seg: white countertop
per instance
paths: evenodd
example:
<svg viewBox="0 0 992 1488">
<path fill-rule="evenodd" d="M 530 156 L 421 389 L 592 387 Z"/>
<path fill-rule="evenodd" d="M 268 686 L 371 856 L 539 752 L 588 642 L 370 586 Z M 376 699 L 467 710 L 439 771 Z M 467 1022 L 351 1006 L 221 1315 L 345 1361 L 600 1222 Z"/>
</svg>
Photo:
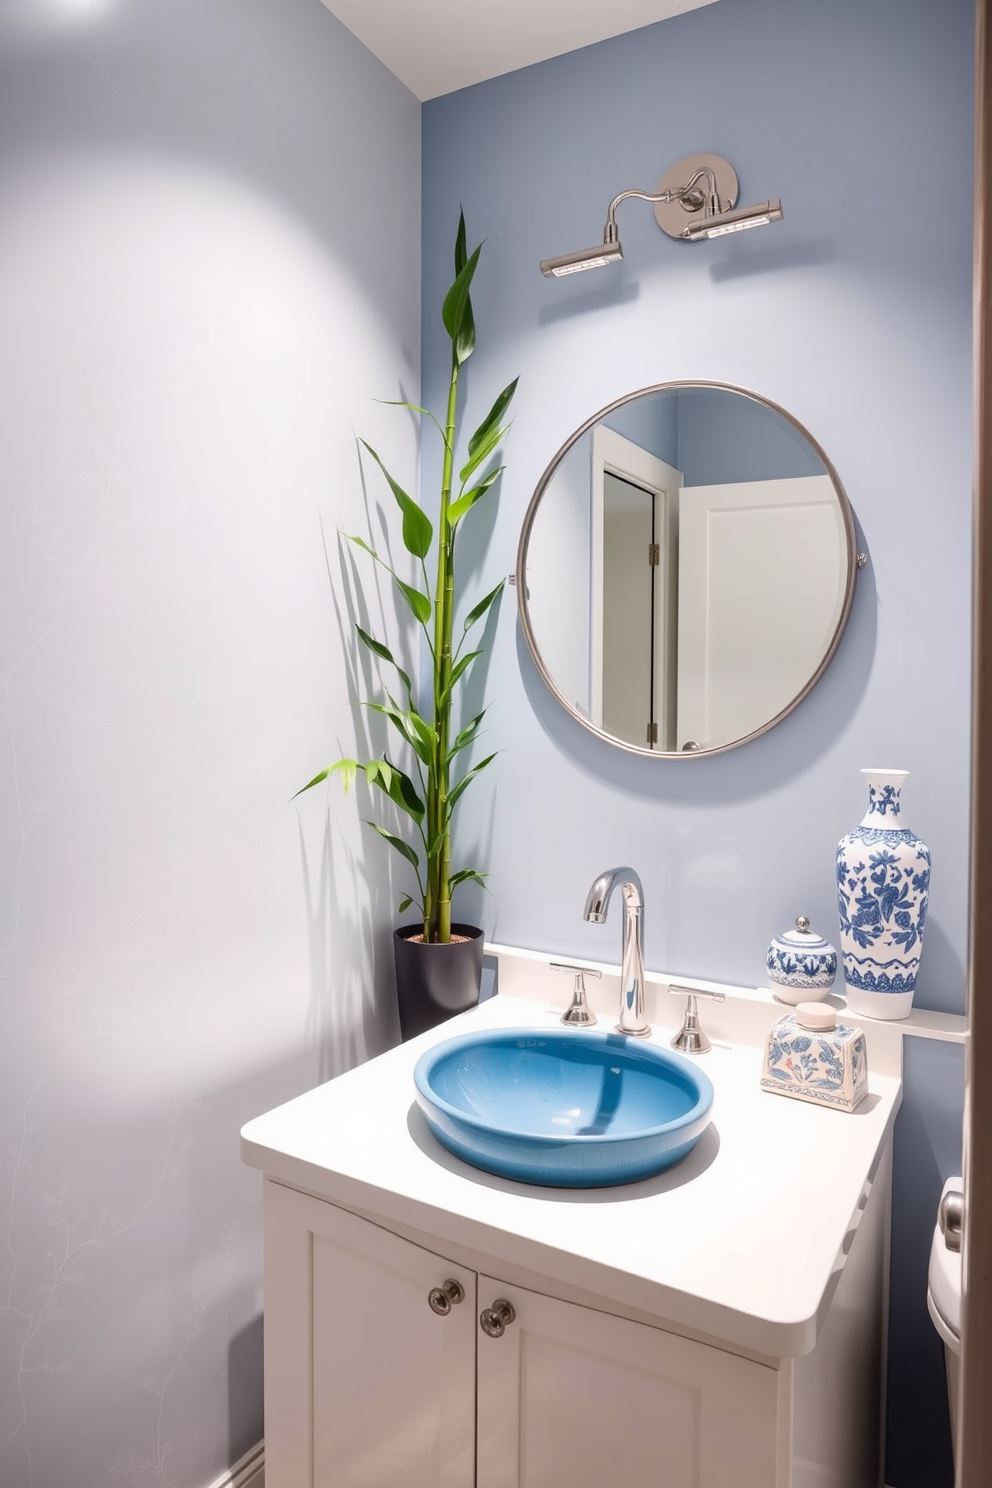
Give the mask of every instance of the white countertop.
<svg viewBox="0 0 992 1488">
<path fill-rule="evenodd" d="M 561 1007 L 502 995 L 249 1122 L 242 1130 L 242 1160 L 284 1184 L 479 1251 L 703 1334 L 776 1358 L 797 1356 L 812 1350 L 901 1100 L 902 1082 L 891 1074 L 871 1073 L 869 1097 L 853 1115 L 760 1091 L 760 1050 L 752 1044 L 713 1048 L 701 1061 L 716 1090 L 712 1124 L 685 1162 L 652 1179 L 616 1188 L 586 1190 L 548 1189 L 506 1180 L 474 1169 L 439 1147 L 415 1103 L 412 1068 L 430 1044 L 481 1027 L 556 1027 Z M 657 1029 L 654 1039 L 666 1046 L 675 1025 Z"/>
</svg>

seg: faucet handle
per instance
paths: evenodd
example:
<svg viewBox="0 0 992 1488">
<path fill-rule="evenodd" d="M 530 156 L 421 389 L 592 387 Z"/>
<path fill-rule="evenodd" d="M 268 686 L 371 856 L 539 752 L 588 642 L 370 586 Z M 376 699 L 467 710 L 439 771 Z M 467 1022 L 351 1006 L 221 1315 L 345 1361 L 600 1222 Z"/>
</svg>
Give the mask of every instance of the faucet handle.
<svg viewBox="0 0 992 1488">
<path fill-rule="evenodd" d="M 700 988 L 691 988 L 672 983 L 668 988 L 669 994 L 674 995 L 707 999 L 717 1002 L 724 1002 L 726 998 L 726 993 L 704 990 Z"/>
<path fill-rule="evenodd" d="M 591 1027 L 597 1023 L 597 1016 L 589 1007 L 586 1000 L 585 976 L 601 977 L 602 973 L 596 969 L 560 963 L 550 963 L 553 971 L 572 973 L 574 977 L 572 1001 L 569 1007 L 559 1020 L 567 1026 L 578 1027 Z"/>
<path fill-rule="evenodd" d="M 687 1001 L 683 1026 L 671 1041 L 671 1046 L 680 1052 L 702 1054 L 710 1050 L 711 1042 L 699 1024 L 697 999 L 701 997 L 718 1003 L 727 1000 L 724 993 L 684 987 L 677 984 L 669 984 L 669 993 L 685 996 Z"/>
</svg>

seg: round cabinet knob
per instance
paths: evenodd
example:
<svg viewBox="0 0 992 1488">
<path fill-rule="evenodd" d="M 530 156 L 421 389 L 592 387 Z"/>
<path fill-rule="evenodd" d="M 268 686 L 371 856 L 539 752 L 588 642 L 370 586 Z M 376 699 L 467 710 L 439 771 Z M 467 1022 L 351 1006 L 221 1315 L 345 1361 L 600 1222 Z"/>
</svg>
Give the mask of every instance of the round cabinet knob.
<svg viewBox="0 0 992 1488">
<path fill-rule="evenodd" d="M 436 1314 L 443 1317 L 449 1314 L 453 1305 L 459 1304 L 464 1300 L 465 1294 L 464 1288 L 458 1280 L 448 1279 L 441 1288 L 433 1288 L 428 1295 L 428 1301 L 431 1308 Z"/>
<path fill-rule="evenodd" d="M 512 1305 L 507 1299 L 497 1298 L 491 1308 L 484 1310 L 480 1315 L 480 1325 L 482 1329 L 489 1337 L 496 1338 L 502 1337 L 507 1326 L 515 1320 L 516 1313 Z"/>
</svg>

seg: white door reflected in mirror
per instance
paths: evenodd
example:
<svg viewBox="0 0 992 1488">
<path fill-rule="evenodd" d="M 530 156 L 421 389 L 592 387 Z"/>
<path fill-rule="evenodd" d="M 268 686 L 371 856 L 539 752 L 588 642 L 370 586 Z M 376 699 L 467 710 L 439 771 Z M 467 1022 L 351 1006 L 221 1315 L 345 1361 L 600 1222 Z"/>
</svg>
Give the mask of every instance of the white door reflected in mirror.
<svg viewBox="0 0 992 1488">
<path fill-rule="evenodd" d="M 856 573 L 853 521 L 842 487 L 823 451 L 788 414 L 753 394 L 720 384 L 668 384 L 624 399 L 587 422 L 555 457 L 530 503 L 518 554 L 518 594 L 524 631 L 540 672 L 557 697 L 591 730 L 630 750 L 680 756 L 728 749 L 764 731 L 794 708 L 828 665 L 848 618 Z"/>
</svg>

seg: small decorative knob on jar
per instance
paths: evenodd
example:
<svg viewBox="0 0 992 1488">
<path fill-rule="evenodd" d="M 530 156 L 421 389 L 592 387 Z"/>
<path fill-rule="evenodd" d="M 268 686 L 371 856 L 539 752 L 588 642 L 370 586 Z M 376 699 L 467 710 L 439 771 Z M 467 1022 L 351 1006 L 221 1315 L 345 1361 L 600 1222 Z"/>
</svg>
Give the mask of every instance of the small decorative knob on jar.
<svg viewBox="0 0 992 1488">
<path fill-rule="evenodd" d="M 837 952 L 827 941 L 811 930 L 808 917 L 801 915 L 796 919 L 796 927 L 771 941 L 766 954 L 766 966 L 777 999 L 792 1004 L 825 998 L 834 981 L 838 966 Z"/>
</svg>

